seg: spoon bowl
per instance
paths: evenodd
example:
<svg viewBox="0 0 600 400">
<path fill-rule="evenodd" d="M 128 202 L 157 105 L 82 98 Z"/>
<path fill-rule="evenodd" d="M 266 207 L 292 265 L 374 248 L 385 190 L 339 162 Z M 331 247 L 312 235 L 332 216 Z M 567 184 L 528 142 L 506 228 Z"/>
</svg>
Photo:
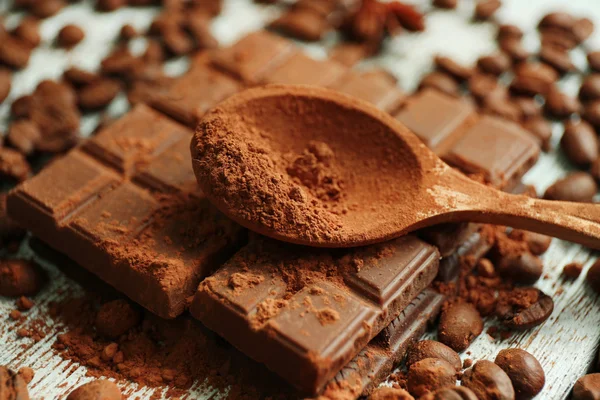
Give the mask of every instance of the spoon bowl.
<svg viewBox="0 0 600 400">
<path fill-rule="evenodd" d="M 548 234 L 583 243 L 591 247 L 600 248 L 600 211 L 596 205 L 546 201 L 504 193 L 473 181 L 443 162 L 400 122 L 366 102 L 331 90 L 308 86 L 271 85 L 244 91 L 229 98 L 207 113 L 198 126 L 191 145 L 193 167 L 200 187 L 206 195 L 224 214 L 253 231 L 284 241 L 319 247 L 352 247 L 384 241 L 430 225 L 446 222 L 470 221 L 508 225 Z"/>
</svg>

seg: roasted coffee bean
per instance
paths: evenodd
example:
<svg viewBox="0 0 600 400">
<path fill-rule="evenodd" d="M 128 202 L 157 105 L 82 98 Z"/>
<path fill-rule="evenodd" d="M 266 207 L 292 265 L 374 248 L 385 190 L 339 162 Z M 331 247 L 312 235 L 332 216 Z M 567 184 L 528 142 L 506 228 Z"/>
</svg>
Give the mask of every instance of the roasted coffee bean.
<svg viewBox="0 0 600 400">
<path fill-rule="evenodd" d="M 27 179 L 31 171 L 29 164 L 22 154 L 14 150 L 0 147 L 0 178 L 10 182 L 11 181 L 21 182 Z"/>
<path fill-rule="evenodd" d="M 578 379 L 573 388 L 573 393 L 572 400 L 595 400 L 600 399 L 600 373 L 592 373 L 584 376 Z"/>
<path fill-rule="evenodd" d="M 509 99 L 505 97 L 495 96 L 489 96 L 485 98 L 481 107 L 482 112 L 492 115 L 498 116 L 502 118 L 516 122 L 520 121 L 522 116 L 519 107 L 509 101 Z"/>
<path fill-rule="evenodd" d="M 14 35 L 32 47 L 37 47 L 41 42 L 41 37 L 39 31 L 39 21 L 35 18 L 29 17 L 25 17 L 15 29 L 13 32 Z"/>
<path fill-rule="evenodd" d="M 520 28 L 515 25 L 509 24 L 503 24 L 498 27 L 497 39 L 500 41 L 507 38 L 520 40 L 523 36 L 523 32 Z"/>
<path fill-rule="evenodd" d="M 548 249 L 552 241 L 552 237 L 538 233 L 518 229 L 514 229 L 510 232 L 509 237 L 515 240 L 522 241 L 526 243 L 531 253 L 538 256 L 544 254 Z"/>
<path fill-rule="evenodd" d="M 543 151 L 550 151 L 550 146 L 552 134 L 552 127 L 548 121 L 542 117 L 535 117 L 529 119 L 524 122 L 523 126 L 532 136 L 539 144 Z"/>
<path fill-rule="evenodd" d="M 29 400 L 29 396 L 26 383 L 18 374 L 4 366 L 0 366 L 0 395 L 2 399 L 13 400 Z"/>
<path fill-rule="evenodd" d="M 575 48 L 578 44 L 577 40 L 571 32 L 565 32 L 557 28 L 544 28 L 541 32 L 541 46 L 544 47 L 548 46 L 559 49 L 563 51 L 569 51 Z"/>
<path fill-rule="evenodd" d="M 100 11 L 113 11 L 126 5 L 127 4 L 127 0 L 96 0 L 96 9 Z"/>
<path fill-rule="evenodd" d="M 94 399 L 111 400 L 121 400 L 122 396 L 120 390 L 116 384 L 108 380 L 98 379 L 80 386 L 77 388 L 67 396 L 66 400 L 90 400 Z"/>
<path fill-rule="evenodd" d="M 81 28 L 76 25 L 72 24 L 68 24 L 63 27 L 58 33 L 57 40 L 57 44 L 61 47 L 70 48 L 76 45 L 83 40 L 85 36 L 85 32 Z"/>
<path fill-rule="evenodd" d="M 66 4 L 65 0 L 45 0 L 41 1 L 39 0 L 31 3 L 29 7 L 29 11 L 34 15 L 40 18 L 46 18 L 51 16 L 55 14 L 68 4 Z"/>
<path fill-rule="evenodd" d="M 69 67 L 63 74 L 63 78 L 67 81 L 74 86 L 81 86 L 88 85 L 100 78 L 97 74 L 75 67 Z"/>
<path fill-rule="evenodd" d="M 434 62 L 437 69 L 448 74 L 454 78 L 459 81 L 464 81 L 469 79 L 473 74 L 473 69 L 462 65 L 458 63 L 452 59 L 448 57 L 438 55 L 434 57 Z"/>
<path fill-rule="evenodd" d="M 579 92 L 579 98 L 585 102 L 600 99 L 600 73 L 595 73 L 589 75 L 585 77 L 581 85 Z"/>
<path fill-rule="evenodd" d="M 525 120 L 533 119 L 532 118 L 541 116 L 541 108 L 535 99 L 528 97 L 513 97 L 510 101 L 514 104 L 520 109 L 522 118 Z"/>
<path fill-rule="evenodd" d="M 30 108 L 32 103 L 33 97 L 30 95 L 26 95 L 15 99 L 11 105 L 11 114 L 13 118 L 25 118 L 29 116 L 30 112 Z"/>
<path fill-rule="evenodd" d="M 532 96 L 539 94 L 545 95 L 554 83 L 558 79 L 558 75 L 554 69 L 545 64 L 536 62 L 526 62 L 518 65 L 515 69 L 516 76 L 511 84 L 511 90 L 517 94 Z"/>
<path fill-rule="evenodd" d="M 599 157 L 599 142 L 596 134 L 591 125 L 584 121 L 573 122 L 572 120 L 565 123 L 565 130 L 560 142 L 562 150 L 570 161 L 577 166 L 584 167 L 590 166 Z"/>
<path fill-rule="evenodd" d="M 522 44 L 521 40 L 514 38 L 504 38 L 499 41 L 499 46 L 502 51 L 515 63 L 520 63 L 525 61 L 529 57 L 529 53 Z"/>
<path fill-rule="evenodd" d="M 600 293 L 600 261 L 596 261 L 590 268 L 587 273 L 586 278 L 587 281 L 591 288 L 598 293 Z"/>
<path fill-rule="evenodd" d="M 562 272 L 565 277 L 572 279 L 576 279 L 580 276 L 583 269 L 583 265 L 581 263 L 577 262 L 571 262 L 563 267 L 563 271 Z"/>
<path fill-rule="evenodd" d="M 442 388 L 455 385 L 456 381 L 456 369 L 449 363 L 445 360 L 436 358 L 427 358 L 418 361 L 410 366 L 408 371 L 407 388 L 411 395 L 419 397 Z"/>
<path fill-rule="evenodd" d="M 474 15 L 474 20 L 486 20 L 490 19 L 501 6 L 501 1 L 497 0 L 480 0 L 476 5 Z"/>
<path fill-rule="evenodd" d="M 11 86 L 12 72 L 8 69 L 0 66 L 0 104 L 7 98 L 11 90 Z"/>
<path fill-rule="evenodd" d="M 484 360 L 480 360 L 470 369 L 464 372 L 462 379 L 462 386 L 472 390 L 479 400 L 515 400 L 515 392 L 510 379 L 506 373 L 497 365 L 490 361 Z"/>
<path fill-rule="evenodd" d="M 453 387 L 449 387 L 437 390 L 435 392 L 427 394 L 418 399 L 421 400 L 478 400 L 475 394 L 469 389 L 463 386 L 457 386 Z"/>
<path fill-rule="evenodd" d="M 591 124 L 596 130 L 600 131 L 600 99 L 598 99 L 586 104 L 582 116 L 582 118 Z"/>
<path fill-rule="evenodd" d="M 9 144 L 20 152 L 25 155 L 30 155 L 36 150 L 36 143 L 41 139 L 41 133 L 39 127 L 31 121 L 23 119 L 12 122 L 7 136 L 7 140 Z"/>
<path fill-rule="evenodd" d="M 119 82 L 111 79 L 101 79 L 83 87 L 78 93 L 78 106 L 84 110 L 95 110 L 106 107 L 114 99 L 121 89 Z"/>
<path fill-rule="evenodd" d="M 460 93 L 458 84 L 455 80 L 445 73 L 434 71 L 424 76 L 421 81 L 419 85 L 419 90 L 426 88 L 432 88 L 441 92 L 449 95 L 454 97 L 458 97 Z"/>
<path fill-rule="evenodd" d="M 579 43 L 585 41 L 593 33 L 594 29 L 594 24 L 592 20 L 584 17 L 579 19 L 573 28 L 572 32 L 574 37 L 576 38 Z"/>
<path fill-rule="evenodd" d="M 530 399 L 540 393 L 545 384 L 545 374 L 543 369 L 537 359 L 532 355 L 524 350 L 516 348 L 511 348 L 500 351 L 494 362 L 508 375 L 512 383 L 517 399 Z"/>
<path fill-rule="evenodd" d="M 506 98 L 508 93 L 507 88 L 499 83 L 495 76 L 484 74 L 475 74 L 468 80 L 468 89 L 475 99 L 481 104 L 485 103 L 485 99 L 489 97 L 495 97 Z"/>
<path fill-rule="evenodd" d="M 483 322 L 479 313 L 472 304 L 464 302 L 456 302 L 446 306 L 441 315 L 438 327 L 438 335 L 439 341 L 456 351 L 464 351 L 470 344 L 483 330 Z"/>
<path fill-rule="evenodd" d="M 520 288 L 508 293 L 502 293 L 497 303 L 496 310 L 496 314 L 503 325 L 509 329 L 522 330 L 531 328 L 539 325 L 548 319 L 552 312 L 554 307 L 553 300 L 548 296 L 536 288 Z"/>
<path fill-rule="evenodd" d="M 539 258 L 529 252 L 524 252 L 520 254 L 508 254 L 502 257 L 496 264 L 496 270 L 500 276 L 518 284 L 531 284 L 535 282 L 540 278 L 543 271 L 543 263 Z"/>
<path fill-rule="evenodd" d="M 571 72 L 578 70 L 577 69 L 571 60 L 569 54 L 565 51 L 556 48 L 551 46 L 545 46 L 541 48 L 539 55 L 540 60 L 551 66 L 553 68 L 560 74 L 565 74 Z"/>
<path fill-rule="evenodd" d="M 408 367 L 417 362 L 427 358 L 435 358 L 445 360 L 453 366 L 457 372 L 460 371 L 462 363 L 459 355 L 449 347 L 440 342 L 431 340 L 422 340 L 412 345 L 407 354 L 406 365 Z"/>
<path fill-rule="evenodd" d="M 557 28 L 567 32 L 572 30 L 577 21 L 571 14 L 564 12 L 551 12 L 543 17 L 538 24 L 538 29 L 542 30 L 544 28 Z"/>
<path fill-rule="evenodd" d="M 545 191 L 544 198 L 550 200 L 556 200 L 582 202 L 591 202 L 598 189 L 597 185 L 592 176 L 585 172 L 576 172 L 568 175 L 564 178 L 558 180 Z"/>
<path fill-rule="evenodd" d="M 595 51 L 587 54 L 587 58 L 589 66 L 591 70 L 596 72 L 600 72 L 600 51 Z"/>
<path fill-rule="evenodd" d="M 415 400 L 414 397 L 404 390 L 399 388 L 394 388 L 382 386 L 376 389 L 369 395 L 368 400 Z"/>
<path fill-rule="evenodd" d="M 546 101 L 544 105 L 544 108 L 547 114 L 555 118 L 568 118 L 573 114 L 581 112 L 581 105 L 577 99 L 561 92 L 556 88 L 552 87 L 546 95 Z"/>
<path fill-rule="evenodd" d="M 494 54 L 486 56 L 480 57 L 477 61 L 477 65 L 479 69 L 485 73 L 487 73 L 498 76 L 510 69 L 511 65 L 511 60 L 505 53 L 499 52 Z"/>
<path fill-rule="evenodd" d="M 434 0 L 433 3 L 434 6 L 439 8 L 448 9 L 453 9 L 457 8 L 458 0 Z"/>
<path fill-rule="evenodd" d="M 122 40 L 127 41 L 137 36 L 137 32 L 135 28 L 131 25 L 130 24 L 126 24 L 121 27 L 119 37 Z"/>
<path fill-rule="evenodd" d="M 31 53 L 31 48 L 28 44 L 17 38 L 11 35 L 5 35 L 0 42 L 0 64 L 4 64 L 9 67 L 17 69 L 22 69 L 28 64 Z"/>
</svg>

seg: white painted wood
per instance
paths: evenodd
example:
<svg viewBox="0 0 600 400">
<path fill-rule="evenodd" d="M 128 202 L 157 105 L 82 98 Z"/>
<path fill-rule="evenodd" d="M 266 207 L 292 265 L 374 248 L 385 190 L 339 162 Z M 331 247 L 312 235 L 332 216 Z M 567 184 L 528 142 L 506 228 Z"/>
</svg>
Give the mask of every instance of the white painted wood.
<svg viewBox="0 0 600 400">
<path fill-rule="evenodd" d="M 534 330 L 516 335 L 504 341 L 495 341 L 484 333 L 475 341 L 463 358 L 492 360 L 500 349 L 512 346 L 524 347 L 538 358 L 546 371 L 547 384 L 539 399 L 562 399 L 566 397 L 576 379 L 587 371 L 598 350 L 600 339 L 600 299 L 585 284 L 583 275 L 573 282 L 563 282 L 560 277 L 562 266 L 577 259 L 588 267 L 595 256 L 578 246 L 555 240 L 544 258 L 548 278 L 540 280 L 536 285 L 555 299 L 555 310 L 549 321 Z M 30 92 L 41 79 L 58 77 L 67 66 L 75 65 L 93 69 L 108 51 L 121 26 L 127 22 L 141 29 L 149 24 L 157 9 L 122 9 L 112 13 L 94 14 L 90 0 L 70 6 L 42 24 L 43 45 L 35 51 L 28 68 L 15 74 L 10 98 L 0 106 L 0 131 L 6 130 L 10 103 L 19 96 Z M 400 85 L 407 90 L 414 89 L 421 76 L 430 69 L 432 56 L 436 53 L 445 53 L 465 62 L 473 62 L 479 56 L 493 51 L 495 29 L 491 23 L 471 23 L 472 1 L 462 0 L 458 11 L 432 11 L 427 17 L 427 31 L 419 35 L 407 34 L 392 40 L 385 53 L 363 64 L 386 66 L 400 79 Z M 16 333 L 6 316 L 14 307 L 14 301 L 0 297 L 0 365 L 6 364 L 14 368 L 29 366 L 36 370 L 36 376 L 29 389 L 34 399 L 60 399 L 73 388 L 87 381 L 84 368 L 63 360 L 52 352 L 50 345 L 54 342 L 55 330 L 40 342 L 26 349 L 20 347 L 30 339 L 15 341 Z M 535 26 L 540 17 L 550 10 L 565 9 L 594 20 L 599 29 L 586 44 L 587 48 L 600 49 L 600 3 L 596 0 L 505 0 L 497 18 L 515 23 L 527 32 L 525 43 L 533 51 L 538 47 Z M 257 6 L 249 0 L 226 0 L 225 12 L 214 22 L 213 31 L 222 44 L 231 43 L 244 34 L 260 27 L 277 12 L 277 8 Z M 565 159 L 555 152 L 542 157 L 525 179 L 541 192 L 557 178 L 564 175 L 570 167 Z M 82 293 L 82 289 L 59 272 L 54 266 L 45 264 L 52 281 L 35 299 L 38 306 L 57 300 L 63 296 Z M 51 46 L 57 30 L 70 21 L 83 26 L 87 34 L 85 41 L 69 53 Z M 154 391 L 129 384 L 122 384 L 130 398 L 148 399 Z M 213 389 L 197 385 L 190 398 L 205 399 L 224 396 Z M 572 76 L 560 84 L 569 94 L 576 94 L 580 77 Z M 22 15 L 6 13 L 7 0 L 0 0 L 0 14 L 6 14 L 9 26 L 16 23 Z M 109 107 L 112 115 L 125 113 L 126 101 L 120 97 Z M 82 130 L 86 135 L 94 128 L 98 115 L 83 118 Z M 167 69 L 172 74 L 181 73 L 187 63 L 183 59 L 168 64 Z M 323 57 L 325 53 L 323 45 L 303 45 L 312 56 Z M 585 52 L 577 49 L 574 54 L 578 66 L 585 69 Z M 555 145 L 562 134 L 561 124 L 554 124 L 554 140 Z M 21 250 L 21 256 L 33 256 L 26 243 Z M 37 319 L 39 306 L 27 314 L 30 319 Z M 143 39 L 135 39 L 134 48 L 143 50 Z M 427 10 L 429 1 L 412 0 Z M 330 44 L 336 40 L 334 33 L 323 42 Z"/>
</svg>

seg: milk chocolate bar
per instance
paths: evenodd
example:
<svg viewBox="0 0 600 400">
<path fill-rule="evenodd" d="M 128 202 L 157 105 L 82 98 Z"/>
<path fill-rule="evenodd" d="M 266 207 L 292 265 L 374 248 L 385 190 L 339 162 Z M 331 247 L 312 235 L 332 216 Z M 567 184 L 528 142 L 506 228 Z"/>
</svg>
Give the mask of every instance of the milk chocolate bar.
<svg viewBox="0 0 600 400">
<path fill-rule="evenodd" d="M 352 250 L 324 250 L 288 245 L 262 238 L 255 238 L 216 272 L 201 283 L 191 305 L 191 314 L 246 354 L 264 364 L 303 392 L 315 394 L 374 337 L 402 312 L 414 298 L 432 282 L 438 272 L 439 250 L 409 234 L 386 243 Z"/>
<path fill-rule="evenodd" d="M 11 218 L 40 238 L 151 311 L 164 318 L 173 318 L 185 310 L 187 298 L 194 293 L 200 281 L 234 252 L 244 235 L 244 231 L 213 208 L 196 188 L 189 152 L 190 130 L 143 105 L 139 105 L 124 117 L 54 163 L 10 193 L 7 204 Z"/>
</svg>

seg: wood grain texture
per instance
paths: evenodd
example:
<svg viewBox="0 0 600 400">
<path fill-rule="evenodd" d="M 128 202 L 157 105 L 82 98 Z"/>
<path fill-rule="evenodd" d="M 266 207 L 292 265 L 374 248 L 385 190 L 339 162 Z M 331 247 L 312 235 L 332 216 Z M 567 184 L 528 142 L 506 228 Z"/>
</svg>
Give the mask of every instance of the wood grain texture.
<svg viewBox="0 0 600 400">
<path fill-rule="evenodd" d="M 501 341 L 482 334 L 462 356 L 474 360 L 494 358 L 501 349 L 516 346 L 526 349 L 539 359 L 546 373 L 547 384 L 539 399 L 565 399 L 577 378 L 586 373 L 597 353 L 600 340 L 600 297 L 591 292 L 584 282 L 585 271 L 576 281 L 563 281 L 561 277 L 562 266 L 574 260 L 585 263 L 586 270 L 597 256 L 579 246 L 555 240 L 544 258 L 546 278 L 540 280 L 536 286 L 554 297 L 555 307 L 552 317 L 541 326 Z M 77 65 L 93 69 L 108 51 L 123 24 L 130 21 L 141 31 L 149 24 L 157 10 L 152 8 L 124 9 L 93 18 L 92 0 L 88 0 L 71 6 L 42 24 L 43 45 L 34 52 L 30 65 L 24 70 L 16 73 L 9 99 L 0 105 L 0 131 L 6 131 L 10 103 L 20 95 L 31 92 L 40 79 L 59 77 L 66 66 Z M 369 65 L 381 65 L 391 70 L 399 79 L 404 90 L 411 90 L 416 87 L 421 76 L 431 68 L 432 55 L 442 52 L 466 63 L 474 62 L 479 56 L 495 50 L 495 27 L 490 23 L 471 23 L 472 1 L 462 0 L 458 11 L 431 11 L 427 17 L 427 31 L 418 35 L 405 34 L 394 39 L 383 54 L 365 63 Z M 16 340 L 14 324 L 8 321 L 8 314 L 14 307 L 14 301 L 0 298 L 0 365 L 6 364 L 14 368 L 28 365 L 37 371 L 29 388 L 33 399 L 60 399 L 75 387 L 89 380 L 84 368 L 55 356 L 50 347 L 58 331 L 47 321 L 48 336 L 34 345 L 29 339 Z M 497 17 L 501 22 L 509 21 L 518 25 L 526 32 L 525 44 L 532 52 L 538 48 L 535 26 L 540 17 L 551 10 L 566 9 L 578 15 L 590 17 L 600 27 L 600 5 L 591 0 L 503 0 L 504 4 Z M 260 27 L 277 13 L 277 8 L 257 6 L 249 0 L 226 0 L 225 12 L 213 24 L 213 33 L 224 44 L 231 43 L 240 36 Z M 543 156 L 525 179 L 541 192 L 557 178 L 565 175 L 571 167 L 566 159 L 556 152 Z M 82 289 L 53 266 L 43 263 L 51 277 L 51 282 L 35 300 L 39 305 L 81 293 Z M 60 27 L 69 22 L 80 23 L 85 20 L 86 40 L 69 53 L 54 48 L 51 43 Z M 221 398 L 227 396 L 203 385 L 201 377 L 189 397 L 198 399 Z M 147 399 L 156 391 L 123 382 L 124 392 L 132 398 Z M 581 76 L 572 75 L 559 84 L 571 96 L 577 92 Z M 93 114 L 82 119 L 82 132 L 90 133 L 99 117 Z M 109 109 L 110 114 L 119 115 L 125 112 L 126 101 L 120 97 Z M 585 71 L 585 52 L 580 48 L 572 53 L 576 64 Z M 584 44 L 591 49 L 600 49 L 600 29 Z M 305 50 L 316 57 L 324 54 L 323 45 L 305 45 Z M 175 74 L 185 69 L 186 62 L 182 60 L 168 65 L 167 70 Z M 562 133 L 562 126 L 555 122 L 553 142 L 555 148 Z M 31 249 L 25 243 L 20 254 L 25 257 L 33 257 Z M 8 14 L 8 26 L 16 23 L 20 15 Z M 412 0 L 421 7 L 428 9 L 429 0 Z M 37 319 L 38 306 L 28 313 L 29 320 Z M 143 49 L 143 40 L 135 39 L 134 48 Z M 0 1 L 0 13 L 5 14 L 7 1 Z M 490 321 L 485 328 L 495 325 Z"/>
</svg>

